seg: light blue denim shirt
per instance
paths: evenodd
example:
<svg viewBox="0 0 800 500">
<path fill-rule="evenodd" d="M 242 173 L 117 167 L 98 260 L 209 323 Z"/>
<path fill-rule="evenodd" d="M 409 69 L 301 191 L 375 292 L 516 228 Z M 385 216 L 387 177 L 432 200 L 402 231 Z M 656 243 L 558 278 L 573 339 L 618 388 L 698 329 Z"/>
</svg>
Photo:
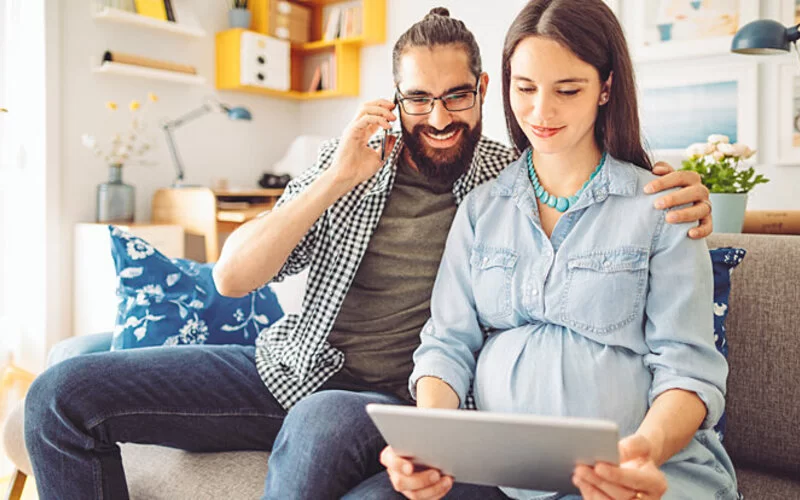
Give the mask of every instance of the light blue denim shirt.
<svg viewBox="0 0 800 500">
<path fill-rule="evenodd" d="M 693 442 L 662 467 L 669 480 L 670 498 L 737 498 L 733 468 L 712 428 L 723 412 L 727 362 L 715 348 L 713 336 L 713 275 L 706 241 L 687 238 L 691 224 L 666 224 L 664 211 L 652 207 L 657 195 L 644 195 L 643 186 L 656 177 L 646 170 L 610 157 L 573 207 L 563 214 L 548 239 L 540 224 L 535 195 L 529 179 L 524 154 L 505 169 L 497 179 L 474 190 L 460 206 L 450 232 L 432 296 L 431 317 L 421 333 L 421 344 L 414 355 L 415 367 L 409 382 L 413 396 L 417 379 L 426 375 L 440 378 L 453 388 L 463 404 L 471 385 L 478 410 L 611 419 L 619 425 L 622 437 L 635 432 L 655 398 L 671 388 L 695 392 L 706 405 L 707 415 Z M 544 492 L 505 491 L 517 498 L 543 498 Z"/>
</svg>

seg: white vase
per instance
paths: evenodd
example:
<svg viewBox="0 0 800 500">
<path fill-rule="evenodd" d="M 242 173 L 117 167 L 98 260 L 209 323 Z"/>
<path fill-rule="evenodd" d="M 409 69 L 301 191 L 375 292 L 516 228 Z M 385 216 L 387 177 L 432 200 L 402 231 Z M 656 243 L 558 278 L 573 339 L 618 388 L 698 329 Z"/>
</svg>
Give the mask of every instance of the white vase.
<svg viewBox="0 0 800 500">
<path fill-rule="evenodd" d="M 710 199 L 712 206 L 713 232 L 718 233 L 741 233 L 743 227 L 748 195 L 747 193 L 710 193 Z"/>
</svg>

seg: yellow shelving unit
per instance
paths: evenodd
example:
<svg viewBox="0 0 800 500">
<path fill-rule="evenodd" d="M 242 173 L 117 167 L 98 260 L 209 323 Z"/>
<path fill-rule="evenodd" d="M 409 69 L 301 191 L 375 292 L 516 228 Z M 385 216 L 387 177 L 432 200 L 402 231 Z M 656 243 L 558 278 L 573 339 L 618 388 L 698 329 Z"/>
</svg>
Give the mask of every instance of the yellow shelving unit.
<svg viewBox="0 0 800 500">
<path fill-rule="evenodd" d="M 386 43 L 386 0 L 360 0 L 362 32 L 357 36 L 323 41 L 323 23 L 325 7 L 340 3 L 352 6 L 354 0 L 298 0 L 293 3 L 309 8 L 311 12 L 310 42 L 291 44 L 291 66 L 290 90 L 286 91 L 268 89 L 255 86 L 242 85 L 240 80 L 241 70 L 240 58 L 242 29 L 231 29 L 216 34 L 216 86 L 218 90 L 238 91 L 298 100 L 308 100 L 355 96 L 359 95 L 360 77 L 360 50 L 362 46 Z M 335 63 L 335 76 L 334 89 L 309 92 L 303 86 L 306 80 L 304 60 L 308 57 L 325 53 L 333 53 Z M 248 3 L 253 13 L 253 31 L 265 34 L 270 10 L 269 0 L 254 0 Z"/>
</svg>

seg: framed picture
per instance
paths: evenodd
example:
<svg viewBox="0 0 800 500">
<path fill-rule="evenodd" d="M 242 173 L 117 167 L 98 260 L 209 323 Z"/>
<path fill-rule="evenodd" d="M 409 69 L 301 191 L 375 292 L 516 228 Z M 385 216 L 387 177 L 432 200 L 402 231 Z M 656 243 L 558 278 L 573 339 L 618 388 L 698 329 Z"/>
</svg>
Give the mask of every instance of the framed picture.
<svg viewBox="0 0 800 500">
<path fill-rule="evenodd" d="M 782 5 L 781 20 L 784 25 L 789 26 L 794 26 L 800 24 L 800 0 L 781 0 Z"/>
<path fill-rule="evenodd" d="M 631 45 L 633 56 L 637 61 L 642 61 L 701 56 L 729 52 L 733 36 L 739 27 L 758 18 L 760 12 L 758 0 L 649 0 L 636 2 Z"/>
<path fill-rule="evenodd" d="M 778 153 L 778 164 L 800 164 L 800 67 L 795 60 L 791 62 L 783 64 L 778 67 L 779 75 L 779 111 L 778 115 L 779 121 L 778 130 L 776 134 L 778 145 L 777 149 Z"/>
<path fill-rule="evenodd" d="M 638 72 L 640 115 L 644 137 L 652 153 L 658 160 L 679 161 L 684 158 L 686 148 L 692 144 L 705 142 L 710 134 L 726 134 L 732 143 L 742 142 L 753 149 L 758 149 L 758 63 L 741 64 L 722 64 L 718 65 L 700 64 L 656 68 Z"/>
</svg>

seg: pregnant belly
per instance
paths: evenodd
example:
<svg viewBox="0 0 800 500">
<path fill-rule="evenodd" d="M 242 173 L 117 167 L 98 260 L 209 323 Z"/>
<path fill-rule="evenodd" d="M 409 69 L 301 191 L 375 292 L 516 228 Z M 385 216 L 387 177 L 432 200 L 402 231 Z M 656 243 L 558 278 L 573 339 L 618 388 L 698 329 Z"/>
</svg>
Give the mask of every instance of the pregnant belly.
<svg viewBox="0 0 800 500">
<path fill-rule="evenodd" d="M 608 419 L 617 422 L 622 436 L 633 433 L 642 421 L 647 410 L 647 398 L 652 379 L 639 354 L 624 348 L 605 345 L 588 339 L 565 327 L 549 324 L 540 324 L 521 327 L 499 333 L 489 338 L 479 355 L 474 386 L 476 405 L 480 410 L 553 416 L 571 416 Z"/>
</svg>

